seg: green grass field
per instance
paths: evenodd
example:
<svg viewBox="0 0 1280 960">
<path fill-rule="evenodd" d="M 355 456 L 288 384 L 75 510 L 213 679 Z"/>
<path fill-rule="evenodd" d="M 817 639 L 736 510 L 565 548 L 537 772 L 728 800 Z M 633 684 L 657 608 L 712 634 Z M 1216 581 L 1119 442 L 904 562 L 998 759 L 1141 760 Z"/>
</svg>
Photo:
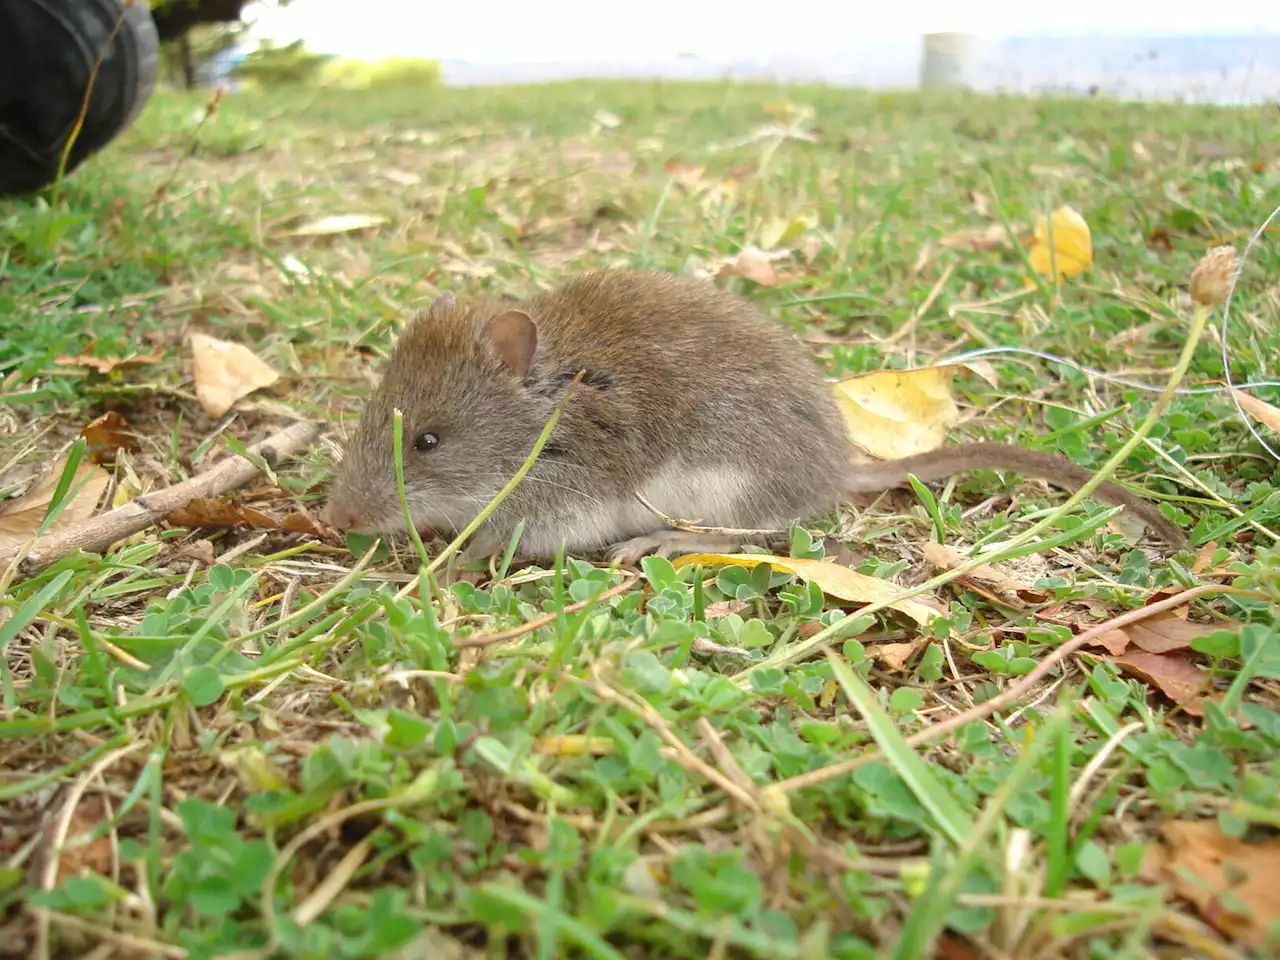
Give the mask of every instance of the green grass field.
<svg viewBox="0 0 1280 960">
<path fill-rule="evenodd" d="M 1192 547 L 1172 555 L 1085 500 L 999 569 L 1008 581 L 956 580 L 927 589 L 947 613 L 925 627 L 882 604 L 870 615 L 783 572 L 646 563 L 638 575 L 569 558 L 546 569 L 503 562 L 442 586 L 401 542 L 358 556 L 359 545 L 272 530 L 151 528 L 104 553 L 0 572 L 0 957 L 597 958 L 1037 958 L 1265 957 L 1280 951 L 1280 760 L 1280 471 L 1222 391 L 1178 395 L 1116 470 L 1191 534 Z M 691 273 L 748 246 L 790 246 L 777 286 L 718 278 L 806 336 L 827 376 L 912 366 L 978 347 L 1028 347 L 1155 387 L 1143 391 L 1025 354 L 992 355 L 1000 386 L 960 373 L 961 437 L 1012 440 L 1100 468 L 1144 422 L 1192 330 L 1187 277 L 1210 246 L 1243 246 L 1280 198 L 1276 110 L 659 83 L 582 83 L 513 89 L 230 94 L 204 122 L 205 98 L 164 92 L 117 143 L 46 195 L 0 203 L 0 497 L 20 494 L 36 468 L 65 456 L 88 421 L 114 411 L 137 448 L 116 461 L 116 499 L 183 480 L 299 417 L 325 424 L 325 439 L 227 498 L 274 514 L 319 509 L 336 452 L 403 321 L 444 290 L 526 297 L 586 268 L 629 264 Z M 789 537 L 793 557 L 831 557 L 899 591 L 938 574 L 924 549 L 1005 543 L 1068 498 L 1039 482 L 982 471 L 938 486 L 874 496 Z M 1225 345 L 1237 384 L 1280 371 L 1280 246 L 1272 229 L 1245 265 Z M 955 244 L 962 231 L 1026 236 L 1036 217 L 1069 203 L 1092 227 L 1095 265 L 1077 278 L 1024 285 L 1024 257 L 1012 243 Z M 217 422 L 195 401 L 187 334 L 194 329 L 246 345 L 283 375 Z M 1137 627 L 1080 648 L 1016 688 L 1074 634 L 1199 586 L 1178 613 L 1147 621 L 1158 651 L 1142 661 Z M 1221 385 L 1223 348 L 1216 315 L 1192 355 L 1184 386 Z M 306 225 L 353 213 L 378 222 L 365 229 L 312 237 Z M 144 358 L 99 373 L 62 358 Z M 771 122 L 812 136 L 751 136 Z"/>
</svg>

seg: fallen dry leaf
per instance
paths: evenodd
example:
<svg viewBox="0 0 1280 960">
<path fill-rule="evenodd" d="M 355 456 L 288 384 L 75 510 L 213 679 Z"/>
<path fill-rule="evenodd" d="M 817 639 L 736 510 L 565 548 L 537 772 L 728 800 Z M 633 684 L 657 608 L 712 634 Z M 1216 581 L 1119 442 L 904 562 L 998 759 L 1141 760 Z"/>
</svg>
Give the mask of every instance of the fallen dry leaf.
<svg viewBox="0 0 1280 960">
<path fill-rule="evenodd" d="M 290 512 L 282 520 L 256 509 L 209 498 L 196 498 L 168 514 L 167 519 L 173 525 L 193 529 L 217 529 L 246 528 L 308 534 L 318 537 L 324 537 L 324 530 L 314 521 L 300 512 Z"/>
<path fill-rule="evenodd" d="M 1280 409 L 1244 391 L 1236 389 L 1232 391 L 1235 397 L 1245 411 L 1273 432 L 1280 434 Z"/>
<path fill-rule="evenodd" d="M 1147 652 L 1160 654 L 1189 648 L 1195 638 L 1223 629 L 1231 629 L 1237 625 L 1229 623 L 1201 624 L 1188 621 L 1171 611 L 1127 626 L 1123 629 L 1134 645 Z"/>
<path fill-rule="evenodd" d="M 534 752 L 541 755 L 562 756 L 603 756 L 615 753 L 617 743 L 610 737 L 591 737 L 580 735 L 569 734 L 545 737 L 535 740 L 533 746 Z"/>
<path fill-rule="evenodd" d="M 163 353 L 145 353 L 143 354 L 133 354 L 123 357 L 103 357 L 84 355 L 74 357 L 62 356 L 55 359 L 55 363 L 62 366 L 74 366 L 88 368 L 104 376 L 119 368 L 130 366 L 139 366 L 158 362 L 163 359 Z"/>
<path fill-rule="evenodd" d="M 622 123 L 621 119 L 616 115 L 602 108 L 596 111 L 593 117 L 593 123 L 602 129 L 617 129 Z"/>
<path fill-rule="evenodd" d="M 984 228 L 963 230 L 943 237 L 938 241 L 941 246 L 954 249 L 963 249 L 975 252 L 993 252 L 1007 245 L 1008 236 L 1003 224 L 993 223 Z"/>
<path fill-rule="evenodd" d="M 844 415 L 847 428 L 856 445 L 878 458 L 891 460 L 936 449 L 944 443 L 949 429 L 959 420 L 959 411 L 952 397 L 954 365 L 917 368 L 903 371 L 879 371 L 838 381 L 831 385 Z"/>
<path fill-rule="evenodd" d="M 760 228 L 759 242 L 766 251 L 782 248 L 790 248 L 814 225 L 809 219 L 801 216 L 789 219 L 776 218 L 765 221 Z"/>
<path fill-rule="evenodd" d="M 271 385 L 279 379 L 279 374 L 243 345 L 220 340 L 194 331 L 190 336 L 194 368 L 195 392 L 207 415 L 213 418 L 221 417 L 239 400 L 256 390 Z"/>
<path fill-rule="evenodd" d="M 200 539 L 179 548 L 174 554 L 174 558 L 190 559 L 194 560 L 206 567 L 211 567 L 216 559 L 212 542 L 206 539 Z"/>
<path fill-rule="evenodd" d="M 83 796 L 70 816 L 63 848 L 58 851 L 58 877 L 78 876 L 87 870 L 102 875 L 110 875 L 113 859 L 113 849 L 110 835 L 104 834 L 86 842 L 84 838 L 92 833 L 109 816 L 107 806 L 99 795 Z M 60 817 L 51 817 L 43 830 L 44 853 L 46 858 L 54 853 L 52 846 Z"/>
<path fill-rule="evenodd" d="M 286 233 L 287 236 L 313 237 L 334 235 L 355 232 L 380 226 L 387 222 L 387 218 L 379 215 L 369 214 L 344 214 L 323 217 L 309 221 Z"/>
<path fill-rule="evenodd" d="M 1239 625 L 1232 623 L 1198 624 L 1184 619 L 1186 611 L 1183 607 L 1180 611 L 1171 611 L 1119 628 L 1111 630 L 1095 639 L 1094 644 L 1104 647 L 1114 654 L 1124 652 L 1131 645 L 1151 654 L 1162 654 L 1189 649 L 1195 638 L 1223 629 L 1232 629 Z"/>
<path fill-rule="evenodd" d="M 770 255 L 752 246 L 748 246 L 736 255 L 721 262 L 717 271 L 718 275 L 735 275 L 743 277 L 765 287 L 776 287 L 781 280 L 773 265 L 773 260 L 787 255 L 786 253 Z"/>
<path fill-rule="evenodd" d="M 929 640 L 923 637 L 907 642 L 875 643 L 867 644 L 865 648 L 868 656 L 879 662 L 892 672 L 901 672 L 914 654 L 922 647 L 928 644 Z"/>
<path fill-rule="evenodd" d="M 1086 221 L 1077 211 L 1068 206 L 1063 206 L 1052 213 L 1052 258 L 1050 252 L 1050 241 L 1048 224 L 1043 216 L 1038 218 L 1028 256 L 1033 270 L 1043 275 L 1049 275 L 1055 265 L 1060 278 L 1068 278 L 1082 273 L 1092 265 L 1092 247 L 1090 230 Z"/>
<path fill-rule="evenodd" d="M 83 428 L 80 435 L 84 438 L 88 447 L 88 458 L 91 463 L 109 465 L 114 463 L 116 451 L 123 450 L 132 452 L 137 450 L 137 445 L 132 436 L 128 431 L 128 424 L 120 414 L 111 411 L 91 421 Z"/>
<path fill-rule="evenodd" d="M 748 602 L 739 600 L 727 600 L 708 604 L 703 611 L 704 616 L 707 620 L 729 616 L 734 613 L 738 613 L 751 607 Z"/>
<path fill-rule="evenodd" d="M 34 535 L 44 518 L 66 465 L 65 461 L 45 473 L 21 496 L 0 503 L 0 552 L 19 547 Z M 59 531 L 83 523 L 94 515 L 111 478 L 109 472 L 84 460 L 79 466 L 67 494 L 69 501 L 47 532 Z"/>
<path fill-rule="evenodd" d="M 995 368 L 990 362 L 981 359 L 977 359 L 947 364 L 960 367 L 981 378 L 993 388 L 999 388 L 999 375 Z"/>
<path fill-rule="evenodd" d="M 970 571 L 959 578 L 985 585 L 999 597 L 1019 602 L 1042 603 L 1047 599 L 1047 594 L 1015 579 L 993 565 L 984 564 Z M 931 564 L 941 570 L 950 570 L 968 562 L 969 558 L 954 548 L 932 541 L 925 541 L 921 546 L 922 555 Z"/>
<path fill-rule="evenodd" d="M 890 582 L 862 574 L 831 562 L 798 558 L 786 558 L 763 554 L 692 554 L 675 558 L 671 561 L 676 568 L 694 564 L 709 566 L 737 565 L 751 568 L 761 563 L 768 563 L 776 570 L 792 573 L 802 579 L 814 582 L 828 595 L 856 603 L 871 603 L 887 601 L 889 607 L 905 614 L 920 623 L 927 623 L 939 615 L 939 611 L 917 599 L 893 600 L 901 590 Z"/>
<path fill-rule="evenodd" d="M 1181 897 L 1194 904 L 1205 921 L 1221 932 L 1259 949 L 1264 948 L 1270 927 L 1280 920 L 1280 885 L 1275 881 L 1280 875 L 1280 839 L 1271 838 L 1255 842 L 1246 842 L 1224 835 L 1215 820 L 1195 821 L 1173 820 L 1162 826 L 1164 845 L 1153 849 L 1157 877 L 1174 888 Z M 1232 901 L 1242 904 L 1249 910 L 1249 915 L 1233 912 Z"/>
<path fill-rule="evenodd" d="M 1200 695 L 1205 688 L 1206 674 L 1197 667 L 1193 660 L 1181 653 L 1158 654 L 1132 649 L 1108 658 L 1124 672 L 1137 677 L 1154 686 L 1176 704 L 1193 716 L 1203 716 L 1203 705 L 1204 697 Z"/>
</svg>

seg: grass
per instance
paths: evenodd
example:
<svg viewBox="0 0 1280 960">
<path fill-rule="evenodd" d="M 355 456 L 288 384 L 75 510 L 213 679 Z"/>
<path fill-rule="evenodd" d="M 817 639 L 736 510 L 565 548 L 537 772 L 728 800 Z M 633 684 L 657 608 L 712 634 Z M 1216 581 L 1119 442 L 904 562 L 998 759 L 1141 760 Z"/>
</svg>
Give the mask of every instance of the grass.
<svg viewBox="0 0 1280 960">
<path fill-rule="evenodd" d="M 889 609 L 845 623 L 820 650 L 803 644 L 856 607 L 768 566 L 707 569 L 648 559 L 638 577 L 568 558 L 548 569 L 507 566 L 442 587 L 405 543 L 364 553 L 295 534 L 165 528 L 11 581 L 0 598 L 0 941 L 9 956 L 354 957 L 1150 957 L 1159 944 L 1198 957 L 1268 956 L 1266 914 L 1224 922 L 1252 905 L 1243 888 L 1206 900 L 1183 872 L 1153 870 L 1173 822 L 1208 821 L 1226 838 L 1264 839 L 1280 822 L 1279 472 L 1222 393 L 1181 394 L 1119 468 L 1190 532 L 1194 547 L 1173 557 L 1137 546 L 1088 501 L 1054 524 L 1038 551 L 1005 564 L 1006 585 L 960 580 L 934 590 L 948 612 L 925 628 Z M 586 267 L 632 264 L 685 272 L 787 233 L 800 238 L 784 284 L 721 279 L 809 337 L 828 376 L 910 365 L 979 346 L 1023 346 L 1163 387 L 1191 328 L 1186 276 L 1209 245 L 1245 242 L 1280 195 L 1273 110 L 651 83 L 591 83 L 510 89 L 231 94 L 204 123 L 202 98 L 163 92 L 133 130 L 49 196 L 0 203 L 0 491 L 17 489 L 25 468 L 63 453 L 90 419 L 112 410 L 125 418 L 139 446 L 116 470 L 121 485 L 180 480 L 205 465 L 202 454 L 261 439 L 291 415 L 348 428 L 405 314 L 447 289 L 524 297 Z M 925 546 L 1006 542 L 1064 496 L 983 471 L 930 490 L 897 491 L 790 534 L 793 557 L 830 556 L 903 589 L 930 577 Z M 1157 396 L 1025 355 L 994 356 L 999 386 L 962 376 L 963 435 L 1013 440 L 1099 467 L 1133 435 Z M 1181 707 L 1092 645 L 1046 665 L 1071 635 L 1197 586 L 1189 617 L 1208 626 L 1177 652 L 1214 695 L 1200 710 Z M 940 239 L 1005 221 L 1019 231 L 1064 202 L 1082 211 L 1094 233 L 1095 267 L 1072 281 L 1024 288 L 1019 253 L 948 248 Z M 286 376 L 215 425 L 194 401 L 184 334 L 193 327 L 249 345 Z M 1244 272 L 1227 344 L 1237 383 L 1280 369 L 1280 248 L 1267 236 Z M 271 510 L 319 507 L 332 460 L 332 438 L 235 498 Z M 321 238 L 291 235 L 305 221 L 352 212 L 386 218 L 376 229 Z M 1220 382 L 1222 357 L 1212 329 L 1190 358 L 1189 384 Z M 56 358 L 138 353 L 162 358 L 91 375 Z M 818 138 L 736 142 L 768 122 L 799 124 Z"/>
</svg>

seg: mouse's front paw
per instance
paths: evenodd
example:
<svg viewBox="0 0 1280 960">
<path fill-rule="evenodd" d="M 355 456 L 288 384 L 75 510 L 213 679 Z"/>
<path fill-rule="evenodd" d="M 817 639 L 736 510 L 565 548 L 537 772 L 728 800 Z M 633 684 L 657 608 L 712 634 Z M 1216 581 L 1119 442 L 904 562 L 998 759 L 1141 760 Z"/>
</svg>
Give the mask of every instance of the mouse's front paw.
<svg viewBox="0 0 1280 960">
<path fill-rule="evenodd" d="M 651 554 L 666 557 L 676 554 L 695 553 L 714 553 L 733 552 L 741 546 L 742 538 L 680 530 L 664 530 L 651 534 L 637 537 L 617 543 L 610 548 L 607 555 L 609 561 L 635 566 L 643 556 Z"/>
</svg>

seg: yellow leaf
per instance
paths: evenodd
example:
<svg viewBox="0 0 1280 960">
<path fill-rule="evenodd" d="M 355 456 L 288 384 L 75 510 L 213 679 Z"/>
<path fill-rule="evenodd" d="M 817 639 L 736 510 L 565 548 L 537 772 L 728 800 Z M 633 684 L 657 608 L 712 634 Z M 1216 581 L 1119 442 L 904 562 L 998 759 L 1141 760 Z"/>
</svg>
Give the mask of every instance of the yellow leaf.
<svg viewBox="0 0 1280 960">
<path fill-rule="evenodd" d="M 771 250 L 783 247 L 787 247 L 802 236 L 812 225 L 806 217 L 797 217 L 789 220 L 781 218 L 776 218 L 765 221 L 761 228 L 759 238 L 762 249 Z"/>
<path fill-rule="evenodd" d="M 0 503 L 0 552 L 21 546 L 33 536 L 43 520 L 66 465 L 64 461 L 35 481 L 25 494 Z M 110 473 L 84 460 L 80 465 L 68 490 L 69 501 L 47 532 L 55 532 L 84 523 L 96 513 L 98 504 L 110 480 Z"/>
<path fill-rule="evenodd" d="M 615 741 L 606 737 L 590 737 L 582 735 L 558 735 L 538 739 L 534 743 L 534 751 L 539 754 L 559 756 L 601 756 L 613 753 L 616 747 Z"/>
<path fill-rule="evenodd" d="M 379 226 L 387 222 L 384 216 L 369 214 L 346 214 L 327 216 L 307 222 L 288 232 L 284 235 L 304 237 L 336 235 L 364 230 Z"/>
<path fill-rule="evenodd" d="M 1280 409 L 1244 391 L 1234 389 L 1233 393 L 1235 397 L 1246 412 L 1273 431 L 1280 434 Z"/>
<path fill-rule="evenodd" d="M 1049 275 L 1056 264 L 1060 278 L 1068 278 L 1082 273 L 1092 265 L 1092 251 L 1091 234 L 1088 224 L 1078 212 L 1069 206 L 1063 206 L 1052 213 L 1053 243 L 1052 265 L 1051 261 L 1049 229 L 1044 216 L 1038 217 L 1029 256 L 1032 268 L 1041 275 Z"/>
<path fill-rule="evenodd" d="M 917 599 L 894 599 L 901 590 L 888 581 L 861 574 L 835 562 L 798 558 L 786 558 L 763 554 L 693 554 L 674 558 L 670 561 L 677 569 L 692 564 L 700 564 L 705 566 L 736 565 L 749 568 L 767 562 L 773 569 L 789 573 L 816 584 L 828 595 L 852 602 L 865 603 L 883 603 L 923 624 L 938 616 L 940 612 Z"/>
<path fill-rule="evenodd" d="M 892 460 L 936 449 L 945 442 L 948 431 L 958 421 L 959 411 L 951 397 L 954 369 L 952 365 L 919 368 L 903 371 L 881 371 L 845 379 L 832 385 L 851 438 L 857 445 L 878 458 Z"/>
<path fill-rule="evenodd" d="M 273 384 L 280 375 L 243 345 L 219 340 L 200 333 L 191 333 L 191 341 L 196 395 L 205 411 L 212 418 L 221 417 L 240 399 L 258 389 Z"/>
</svg>

